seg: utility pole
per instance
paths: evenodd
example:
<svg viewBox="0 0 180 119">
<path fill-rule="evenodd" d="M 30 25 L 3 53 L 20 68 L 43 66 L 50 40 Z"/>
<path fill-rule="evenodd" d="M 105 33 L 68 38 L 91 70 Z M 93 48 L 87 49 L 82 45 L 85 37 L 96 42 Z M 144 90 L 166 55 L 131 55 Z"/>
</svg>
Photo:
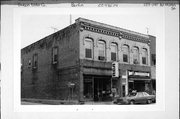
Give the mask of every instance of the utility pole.
<svg viewBox="0 0 180 119">
<path fill-rule="evenodd" d="M 72 23 L 72 15 L 70 13 L 70 26 Z"/>
</svg>

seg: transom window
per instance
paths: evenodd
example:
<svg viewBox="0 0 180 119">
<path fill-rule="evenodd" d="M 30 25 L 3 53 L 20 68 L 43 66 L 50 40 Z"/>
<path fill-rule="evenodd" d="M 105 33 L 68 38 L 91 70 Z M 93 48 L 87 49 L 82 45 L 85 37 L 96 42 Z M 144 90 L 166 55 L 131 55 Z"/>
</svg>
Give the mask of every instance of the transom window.
<svg viewBox="0 0 180 119">
<path fill-rule="evenodd" d="M 92 58 L 93 54 L 93 43 L 92 39 L 88 38 L 86 38 L 85 41 L 85 57 L 88 58 Z"/>
<path fill-rule="evenodd" d="M 123 62 L 129 62 L 129 46 L 127 45 L 123 45 L 122 49 L 123 51 Z"/>
<path fill-rule="evenodd" d="M 139 64 L 139 48 L 137 47 L 133 47 L 132 51 L 133 49 L 133 64 Z"/>
<path fill-rule="evenodd" d="M 148 57 L 147 49 L 143 48 L 142 51 L 142 64 L 147 64 L 147 55 Z"/>
<path fill-rule="evenodd" d="M 117 61 L 117 45 L 114 43 L 112 43 L 111 46 L 111 60 L 113 61 Z"/>
<path fill-rule="evenodd" d="M 106 54 L 105 49 L 105 42 L 103 41 L 98 41 L 98 59 L 101 60 L 105 60 L 105 52 Z"/>
</svg>

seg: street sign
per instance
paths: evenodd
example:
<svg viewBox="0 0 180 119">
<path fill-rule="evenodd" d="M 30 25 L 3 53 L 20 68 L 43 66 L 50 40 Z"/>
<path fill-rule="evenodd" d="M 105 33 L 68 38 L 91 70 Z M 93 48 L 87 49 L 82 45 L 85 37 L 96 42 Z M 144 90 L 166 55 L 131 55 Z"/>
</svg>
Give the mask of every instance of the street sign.
<svg viewBox="0 0 180 119">
<path fill-rule="evenodd" d="M 119 77 L 119 67 L 118 62 L 113 62 L 112 65 L 112 77 Z"/>
</svg>

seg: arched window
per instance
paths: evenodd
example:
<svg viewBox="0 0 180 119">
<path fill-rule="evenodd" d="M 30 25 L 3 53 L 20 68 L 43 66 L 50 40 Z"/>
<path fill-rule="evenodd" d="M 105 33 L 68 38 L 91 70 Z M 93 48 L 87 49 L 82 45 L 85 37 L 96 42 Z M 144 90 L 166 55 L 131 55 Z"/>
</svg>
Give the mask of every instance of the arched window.
<svg viewBox="0 0 180 119">
<path fill-rule="evenodd" d="M 122 46 L 123 56 L 123 62 L 129 62 L 129 46 L 128 45 L 124 45 Z"/>
<path fill-rule="evenodd" d="M 113 43 L 111 43 L 111 60 L 113 61 L 117 61 L 117 44 Z"/>
<path fill-rule="evenodd" d="M 105 46 L 105 42 L 100 40 L 99 42 L 98 40 L 98 59 L 101 60 L 105 60 L 105 52 L 106 54 Z"/>
<path fill-rule="evenodd" d="M 147 49 L 143 48 L 142 51 L 142 64 L 149 64 L 147 62 L 148 56 Z"/>
<path fill-rule="evenodd" d="M 137 47 L 133 47 L 132 51 L 133 49 L 133 64 L 139 64 L 139 48 Z"/>
<path fill-rule="evenodd" d="M 89 38 L 85 38 L 85 57 L 88 58 L 93 58 L 93 40 Z"/>
</svg>

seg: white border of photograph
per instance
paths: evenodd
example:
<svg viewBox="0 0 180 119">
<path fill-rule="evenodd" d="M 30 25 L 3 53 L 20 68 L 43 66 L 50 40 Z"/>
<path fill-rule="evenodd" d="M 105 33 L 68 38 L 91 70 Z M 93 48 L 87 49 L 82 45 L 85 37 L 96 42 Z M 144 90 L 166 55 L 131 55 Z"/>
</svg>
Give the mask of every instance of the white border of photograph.
<svg viewBox="0 0 180 119">
<path fill-rule="evenodd" d="M 111 10 L 107 9 L 93 8 L 94 9 L 80 8 L 76 9 L 72 8 L 71 9 L 67 8 L 32 8 L 34 9 L 28 8 L 15 8 L 14 11 L 14 36 L 13 45 L 14 53 L 13 51 L 14 57 L 13 68 L 14 68 L 13 72 L 14 94 L 14 111 L 17 112 L 77 112 L 81 111 L 100 112 L 108 111 L 112 112 L 123 111 L 165 111 L 165 27 L 164 8 L 149 8 L 140 7 L 131 8 L 133 7 L 129 8 L 112 8 Z M 143 15 L 147 14 L 152 15 L 157 13 L 158 10 L 162 15 L 162 19 L 158 19 L 161 24 L 161 25 L 157 27 L 156 34 L 157 32 L 156 39 L 156 93 L 156 103 L 152 105 L 21 105 L 20 90 L 21 85 L 20 80 L 21 80 L 20 73 L 21 41 L 21 20 L 24 14 L 25 15 L 48 15 L 77 14 L 113 14 L 118 16 L 119 17 L 122 15 L 132 15 L 136 14 L 139 15 Z"/>
</svg>

